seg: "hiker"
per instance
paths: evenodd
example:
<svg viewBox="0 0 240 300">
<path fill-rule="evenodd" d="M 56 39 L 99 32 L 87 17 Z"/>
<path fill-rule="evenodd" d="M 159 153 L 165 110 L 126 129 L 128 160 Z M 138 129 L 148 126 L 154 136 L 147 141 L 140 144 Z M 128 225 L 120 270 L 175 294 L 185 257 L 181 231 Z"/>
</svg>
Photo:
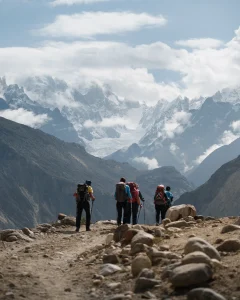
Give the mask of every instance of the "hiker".
<svg viewBox="0 0 240 300">
<path fill-rule="evenodd" d="M 91 181 L 87 181 L 83 184 L 79 184 L 78 183 L 77 190 L 74 194 L 74 195 L 76 199 L 76 232 L 79 232 L 81 223 L 81 218 L 83 209 L 85 210 L 86 214 L 86 231 L 91 231 L 90 226 L 91 219 L 90 206 L 90 199 L 94 202 L 95 198 L 93 194 L 93 190 L 91 186 Z"/>
<path fill-rule="evenodd" d="M 127 223 L 130 224 L 131 222 L 131 215 L 132 217 L 132 225 L 136 225 L 138 223 L 138 219 L 137 214 L 138 214 L 139 206 L 141 206 L 140 199 L 144 202 L 144 199 L 139 189 L 139 187 L 136 183 L 132 182 L 127 183 L 127 184 L 130 188 L 131 196 L 132 194 L 132 199 L 129 200 L 127 206 L 128 206 L 127 211 L 128 211 L 127 216 Z"/>
<path fill-rule="evenodd" d="M 174 198 L 172 193 L 170 191 L 171 189 L 169 185 L 168 187 L 167 185 L 166 190 L 165 192 L 168 199 L 168 203 L 166 204 L 168 204 L 168 208 L 170 208 L 172 206 L 173 198 Z"/>
<path fill-rule="evenodd" d="M 158 185 L 155 193 L 154 200 L 155 207 L 156 213 L 156 225 L 158 226 L 160 222 L 160 213 L 161 215 L 161 221 L 164 219 L 168 208 L 168 199 L 164 189 L 164 185 Z"/>
<path fill-rule="evenodd" d="M 120 180 L 120 182 L 116 184 L 115 196 L 117 212 L 117 225 L 120 226 L 122 221 L 122 211 L 123 213 L 123 224 L 126 224 L 127 222 L 127 212 L 128 214 L 127 208 L 127 204 L 128 200 L 132 198 L 132 195 L 131 195 L 129 186 L 126 183 L 126 179 L 122 177 Z"/>
</svg>

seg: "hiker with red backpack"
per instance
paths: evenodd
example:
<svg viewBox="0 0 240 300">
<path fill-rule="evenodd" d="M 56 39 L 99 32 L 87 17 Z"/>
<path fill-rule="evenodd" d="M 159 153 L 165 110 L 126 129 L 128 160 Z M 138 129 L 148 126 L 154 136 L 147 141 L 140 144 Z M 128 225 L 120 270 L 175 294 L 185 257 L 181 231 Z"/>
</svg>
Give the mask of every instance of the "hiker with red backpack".
<svg viewBox="0 0 240 300">
<path fill-rule="evenodd" d="M 128 205 L 127 207 L 128 202 L 132 197 L 129 186 L 126 183 L 126 179 L 122 177 L 120 180 L 120 182 L 116 184 L 115 196 L 117 212 L 117 225 L 120 226 L 122 221 L 122 211 L 123 213 L 123 224 L 125 224 L 127 223 L 128 215 Z"/>
<path fill-rule="evenodd" d="M 138 220 L 137 213 L 138 215 L 139 206 L 141 205 L 140 200 L 140 193 L 139 188 L 137 184 L 133 182 L 130 182 L 126 184 L 130 187 L 130 190 L 132 197 L 133 198 L 128 201 L 128 206 L 127 223 L 130 224 L 131 222 L 131 215 L 132 217 L 132 223 L 133 225 L 137 224 Z M 141 199 L 143 199 L 142 201 L 145 201 L 141 194 Z"/>
<path fill-rule="evenodd" d="M 160 213 L 161 215 L 161 221 L 164 219 L 168 208 L 168 198 L 166 194 L 164 189 L 164 185 L 158 185 L 155 193 L 154 200 L 155 207 L 156 213 L 156 225 L 158 226 L 160 222 Z"/>
</svg>

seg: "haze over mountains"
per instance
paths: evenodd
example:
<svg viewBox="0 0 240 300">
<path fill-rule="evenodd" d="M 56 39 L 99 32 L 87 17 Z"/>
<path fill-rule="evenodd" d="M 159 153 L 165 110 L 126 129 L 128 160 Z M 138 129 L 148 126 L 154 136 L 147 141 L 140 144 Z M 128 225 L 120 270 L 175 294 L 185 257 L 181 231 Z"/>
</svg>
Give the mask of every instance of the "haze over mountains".
<svg viewBox="0 0 240 300">
<path fill-rule="evenodd" d="M 126 176 L 127 180 L 138 180 L 141 190 L 146 200 L 146 214 L 149 222 L 154 223 L 153 197 L 157 183 L 174 184 L 173 191 L 176 197 L 187 191 L 192 190 L 192 186 L 174 167 L 166 167 L 143 173 L 135 169 L 127 163 L 120 163 L 113 161 L 106 161 L 88 154 L 81 145 L 74 143 L 67 143 L 43 132 L 5 119 L 0 117 L 0 188 L 1 192 L 0 211 L 0 228 L 33 226 L 39 223 L 55 220 L 59 212 L 75 215 L 75 200 L 73 196 L 77 184 L 91 178 L 96 199 L 94 207 L 93 220 L 108 219 L 114 219 L 116 215 L 116 210 L 114 197 L 115 185 L 121 176 Z"/>
</svg>

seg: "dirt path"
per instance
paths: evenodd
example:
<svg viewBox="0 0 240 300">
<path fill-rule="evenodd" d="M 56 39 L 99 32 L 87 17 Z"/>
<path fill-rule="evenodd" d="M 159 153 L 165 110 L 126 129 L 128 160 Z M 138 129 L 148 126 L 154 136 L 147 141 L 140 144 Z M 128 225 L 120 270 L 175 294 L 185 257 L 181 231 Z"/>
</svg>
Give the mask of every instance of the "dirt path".
<svg viewBox="0 0 240 300">
<path fill-rule="evenodd" d="M 14 245 L 9 243 L 5 243 L 7 250 L 1 244 L 0 261 L 1 265 L 0 270 L 0 299 L 8 299 L 14 295 L 14 299 L 66 299 L 71 292 L 71 299 L 81 299 L 78 297 L 83 296 L 82 292 L 84 288 L 79 280 L 77 289 L 73 288 L 73 282 L 74 274 L 70 271 L 76 264 L 78 260 L 78 256 L 82 253 L 90 249 L 93 251 L 96 246 L 100 247 L 104 240 L 104 236 L 95 231 L 89 232 L 82 232 L 79 234 L 69 231 L 48 235 L 42 240 L 31 243 L 18 244 Z"/>
</svg>

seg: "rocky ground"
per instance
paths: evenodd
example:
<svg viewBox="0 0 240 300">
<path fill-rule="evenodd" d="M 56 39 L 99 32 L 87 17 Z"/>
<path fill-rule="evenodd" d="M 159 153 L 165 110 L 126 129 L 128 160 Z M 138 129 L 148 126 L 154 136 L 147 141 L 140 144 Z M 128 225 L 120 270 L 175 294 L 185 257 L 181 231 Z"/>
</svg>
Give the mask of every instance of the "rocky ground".
<svg viewBox="0 0 240 300">
<path fill-rule="evenodd" d="M 41 225 L 31 231 L 26 228 L 22 231 L 0 231 L 2 242 L 0 239 L 0 299 L 101 299 L 105 300 L 140 299 L 160 299 L 219 300 L 223 299 L 232 300 L 240 300 L 240 224 L 238 218 L 224 218 L 220 219 L 208 218 L 203 219 L 200 215 L 199 218 L 188 217 L 176 222 L 166 220 L 165 224 L 158 227 L 143 225 L 132 226 L 124 225 L 117 227 L 112 221 L 98 222 L 92 226 L 92 232 L 85 232 L 83 227 L 81 233 L 75 233 L 72 221 L 66 217 L 61 223 Z"/>
</svg>

